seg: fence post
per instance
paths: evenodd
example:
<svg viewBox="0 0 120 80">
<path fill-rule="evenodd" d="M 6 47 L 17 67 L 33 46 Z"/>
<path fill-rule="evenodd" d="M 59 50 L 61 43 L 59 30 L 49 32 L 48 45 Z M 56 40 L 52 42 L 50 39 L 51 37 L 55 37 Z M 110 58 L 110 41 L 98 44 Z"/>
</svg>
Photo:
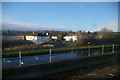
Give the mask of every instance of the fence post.
<svg viewBox="0 0 120 80">
<path fill-rule="evenodd" d="M 90 42 L 88 42 L 88 56 L 90 56 Z"/>
<path fill-rule="evenodd" d="M 50 57 L 51 55 L 51 47 L 49 51 Z"/>
<path fill-rule="evenodd" d="M 19 49 L 19 64 L 21 67 L 21 51 Z"/>
<path fill-rule="evenodd" d="M 102 54 L 104 54 L 104 45 L 102 45 Z"/>
<path fill-rule="evenodd" d="M 114 42 L 112 48 L 112 53 L 114 53 Z"/>
<path fill-rule="evenodd" d="M 52 62 L 52 56 L 48 57 L 51 59 L 48 61 Z"/>
<path fill-rule="evenodd" d="M 73 47 L 72 45 L 72 49 L 71 53 L 73 53 Z"/>
<path fill-rule="evenodd" d="M 51 51 L 51 47 L 49 50 L 50 60 L 49 59 L 50 63 L 52 60 Z"/>
</svg>

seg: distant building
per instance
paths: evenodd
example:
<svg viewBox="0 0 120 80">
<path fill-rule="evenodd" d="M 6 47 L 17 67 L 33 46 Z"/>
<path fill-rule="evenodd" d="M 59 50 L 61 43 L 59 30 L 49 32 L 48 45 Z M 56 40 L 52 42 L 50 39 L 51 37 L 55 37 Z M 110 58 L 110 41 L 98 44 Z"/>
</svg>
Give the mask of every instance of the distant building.
<svg viewBox="0 0 120 80">
<path fill-rule="evenodd" d="M 73 41 L 77 40 L 77 36 L 66 36 L 62 38 L 65 39 L 67 41 L 75 42 Z"/>
<path fill-rule="evenodd" d="M 50 34 L 48 33 L 38 33 L 37 36 L 48 36 Z"/>
<path fill-rule="evenodd" d="M 50 33 L 46 33 L 47 37 L 49 34 Z"/>
<path fill-rule="evenodd" d="M 21 35 L 17 36 L 2 36 L 2 40 L 7 41 L 11 41 L 22 40 L 31 41 L 35 44 L 41 44 L 49 41 L 48 35 L 50 34 L 46 33 L 39 33 L 41 34 L 36 34 L 38 35 L 34 34 L 25 36 Z"/>
<path fill-rule="evenodd" d="M 102 35 L 98 35 L 97 34 L 96 39 L 102 39 L 104 37 Z"/>
<path fill-rule="evenodd" d="M 36 39 L 37 41 L 37 36 L 26 36 L 26 40 L 33 41 L 33 43 Z"/>
<path fill-rule="evenodd" d="M 104 37 L 101 35 L 100 34 L 99 39 L 102 39 Z"/>
<path fill-rule="evenodd" d="M 26 40 L 26 37 L 24 36 L 16 36 L 18 40 Z"/>
<path fill-rule="evenodd" d="M 37 40 L 34 41 L 35 44 L 41 44 L 49 41 L 49 40 L 48 36 L 37 36 Z"/>
<path fill-rule="evenodd" d="M 52 37 L 50 38 L 55 40 L 59 38 L 56 36 L 50 36 Z"/>
<path fill-rule="evenodd" d="M 41 44 L 49 41 L 49 40 L 48 36 L 26 36 L 26 40 L 32 41 L 33 43 L 37 44 Z"/>
</svg>

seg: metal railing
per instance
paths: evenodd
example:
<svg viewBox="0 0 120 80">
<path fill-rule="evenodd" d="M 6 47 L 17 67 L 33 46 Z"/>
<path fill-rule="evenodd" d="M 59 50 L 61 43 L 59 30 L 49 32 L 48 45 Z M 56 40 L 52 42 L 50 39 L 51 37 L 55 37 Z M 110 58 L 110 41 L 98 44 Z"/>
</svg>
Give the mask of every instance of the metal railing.
<svg viewBox="0 0 120 80">
<path fill-rule="evenodd" d="M 19 62 L 20 66 L 24 64 L 23 60 L 22 62 L 21 51 L 19 51 L 19 52 Z M 49 52 L 49 62 L 52 62 L 52 49 L 50 47 Z M 88 48 L 88 56 L 91 56 L 91 47 L 89 43 Z M 102 53 L 101 53 L 103 56 L 105 49 L 105 45 L 101 45 L 103 46 L 101 47 Z M 113 43 L 112 48 L 111 54 L 112 53 L 116 52 L 115 51 L 115 45 Z M 72 47 L 72 51 L 73 53 L 73 49 Z M 38 59 L 37 56 L 36 59 Z"/>
</svg>

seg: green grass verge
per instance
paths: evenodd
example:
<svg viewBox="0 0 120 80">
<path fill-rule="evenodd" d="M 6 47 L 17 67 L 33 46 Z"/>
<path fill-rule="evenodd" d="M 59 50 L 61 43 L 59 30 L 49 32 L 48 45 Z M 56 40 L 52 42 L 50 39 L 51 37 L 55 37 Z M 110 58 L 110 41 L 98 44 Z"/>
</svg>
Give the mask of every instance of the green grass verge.
<svg viewBox="0 0 120 80">
<path fill-rule="evenodd" d="M 32 54 L 37 53 L 41 54 L 39 53 L 48 53 L 49 51 L 48 47 L 47 49 L 43 49 L 31 50 L 24 50 L 23 49 L 22 54 L 30 54 L 31 53 Z M 63 47 L 59 48 L 52 48 L 52 52 L 59 52 L 64 51 L 68 51 L 72 49 L 72 47 Z M 2 53 L 3 55 L 7 55 L 18 54 L 18 51 L 3 51 Z M 80 47 L 73 47 L 74 50 L 79 49 L 87 49 L 89 47 L 87 46 L 82 46 Z M 89 48 L 101 48 L 103 46 L 101 45 L 97 46 L 92 46 Z M 112 47 L 114 45 L 104 45 L 104 47 Z M 118 46 L 116 43 L 115 46 Z"/>
</svg>

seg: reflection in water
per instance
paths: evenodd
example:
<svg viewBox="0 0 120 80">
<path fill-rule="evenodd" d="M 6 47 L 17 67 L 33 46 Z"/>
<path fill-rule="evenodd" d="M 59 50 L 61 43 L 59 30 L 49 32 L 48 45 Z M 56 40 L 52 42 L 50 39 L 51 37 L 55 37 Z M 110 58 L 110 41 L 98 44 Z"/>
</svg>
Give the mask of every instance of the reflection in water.
<svg viewBox="0 0 120 80">
<path fill-rule="evenodd" d="M 20 57 L 19 62 L 19 64 L 20 66 L 24 64 L 24 62 Z"/>
<path fill-rule="evenodd" d="M 35 59 L 38 59 L 37 55 L 36 57 L 35 55 Z"/>
<path fill-rule="evenodd" d="M 49 61 L 52 62 L 52 56 L 50 54 L 50 56 L 49 59 L 50 57 Z"/>
<path fill-rule="evenodd" d="M 6 62 L 10 63 L 12 61 L 8 60 Z"/>
<path fill-rule="evenodd" d="M 86 56 L 88 56 L 88 52 L 86 51 L 74 51 L 71 53 L 72 52 L 64 53 L 55 54 L 49 55 L 51 54 L 42 55 L 34 56 L 30 56 L 19 58 L 5 58 L 2 60 L 3 66 L 2 64 L 3 68 L 8 67 L 16 66 L 20 66 L 28 64 L 33 64 L 47 62 L 57 61 L 62 60 L 74 58 Z M 98 50 L 99 51 L 91 51 L 91 54 L 89 55 L 98 55 L 102 53 Z"/>
</svg>

